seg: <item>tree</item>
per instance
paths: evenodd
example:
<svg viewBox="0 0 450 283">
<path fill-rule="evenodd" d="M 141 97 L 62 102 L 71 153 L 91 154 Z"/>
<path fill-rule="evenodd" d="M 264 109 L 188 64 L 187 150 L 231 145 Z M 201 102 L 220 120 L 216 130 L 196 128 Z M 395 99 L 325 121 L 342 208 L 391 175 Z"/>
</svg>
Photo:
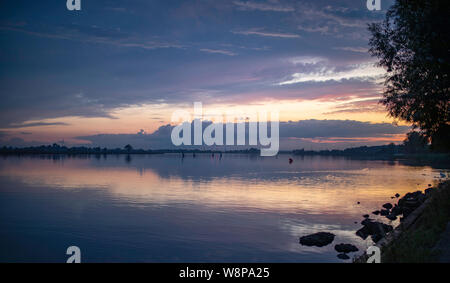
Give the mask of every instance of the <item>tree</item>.
<svg viewBox="0 0 450 283">
<path fill-rule="evenodd" d="M 133 149 L 133 147 L 129 144 L 127 144 L 124 148 L 127 152 L 131 152 Z"/>
<path fill-rule="evenodd" d="M 420 128 L 427 139 L 431 140 L 433 148 L 441 150 L 450 150 L 450 124 L 449 119 L 450 113 L 450 85 L 449 81 L 450 65 L 450 18 L 449 14 L 450 6 L 448 0 L 397 0 L 393 6 L 389 9 L 383 22 L 368 25 L 372 36 L 369 42 L 371 55 L 379 58 L 378 65 L 384 67 L 387 72 L 383 97 L 380 102 L 385 105 L 391 116 L 409 122 L 416 128 Z"/>
<path fill-rule="evenodd" d="M 407 138 L 404 140 L 403 144 L 406 152 L 410 153 L 414 153 L 423 152 L 425 149 L 427 144 L 427 140 L 425 139 L 423 135 L 416 131 L 411 131 L 411 132 L 407 134 Z"/>
</svg>

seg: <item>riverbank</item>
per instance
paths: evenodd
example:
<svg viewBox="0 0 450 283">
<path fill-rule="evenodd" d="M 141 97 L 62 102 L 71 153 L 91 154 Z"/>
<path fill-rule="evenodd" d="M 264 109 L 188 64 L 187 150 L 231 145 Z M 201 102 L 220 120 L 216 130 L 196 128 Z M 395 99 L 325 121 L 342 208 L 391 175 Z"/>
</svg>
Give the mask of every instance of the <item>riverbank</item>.
<svg viewBox="0 0 450 283">
<path fill-rule="evenodd" d="M 123 148 L 107 148 L 80 146 L 76 147 L 70 147 L 55 144 L 51 145 L 46 145 L 30 147 L 0 147 L 0 156 L 46 155 L 67 155 L 71 156 L 80 155 L 120 155 L 141 154 L 145 155 L 154 154 L 179 154 L 182 156 L 185 154 L 239 154 L 260 155 L 260 149 L 256 148 L 252 148 L 236 150 L 215 148 L 207 150 L 198 148 L 184 149 L 180 148 L 170 149 L 134 149 L 131 145 L 127 145 Z M 450 165 L 450 153 L 441 153 L 428 151 L 424 151 L 420 153 L 408 153 L 404 151 L 403 146 L 399 145 L 388 145 L 384 146 L 379 146 L 350 148 L 343 150 L 329 150 L 315 151 L 295 150 L 291 151 L 287 150 L 281 150 L 277 153 L 291 155 L 300 158 L 307 156 L 315 156 L 340 157 L 357 160 L 371 160 L 398 161 L 408 165 L 416 166 L 431 165 L 442 168 L 448 168 Z"/>
<path fill-rule="evenodd" d="M 435 188 L 427 189 L 427 199 L 423 204 L 410 213 L 394 231 L 390 233 L 376 245 L 381 248 L 381 263 L 416 263 L 439 262 L 445 261 L 445 258 L 449 258 L 448 252 L 449 238 L 450 229 L 446 229 L 450 220 L 450 181 L 444 181 Z M 368 256 L 364 255 L 356 260 L 356 262 L 364 262 Z"/>
</svg>

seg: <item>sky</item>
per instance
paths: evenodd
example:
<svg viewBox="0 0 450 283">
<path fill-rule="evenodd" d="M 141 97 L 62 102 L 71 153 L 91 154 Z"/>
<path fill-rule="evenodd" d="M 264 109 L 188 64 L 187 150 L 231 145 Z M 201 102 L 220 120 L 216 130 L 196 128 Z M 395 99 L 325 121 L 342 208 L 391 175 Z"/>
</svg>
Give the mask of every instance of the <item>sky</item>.
<svg viewBox="0 0 450 283">
<path fill-rule="evenodd" d="M 262 109 L 279 111 L 282 149 L 304 148 L 308 149 L 345 148 L 351 146 L 383 144 L 402 141 L 410 127 L 392 119 L 378 102 L 381 97 L 384 71 L 368 53 L 369 34 L 366 24 L 382 20 L 393 0 L 382 0 L 382 11 L 368 11 L 365 0 L 326 1 L 322 0 L 299 1 L 265 0 L 258 1 L 208 0 L 164 1 L 136 0 L 81 0 L 82 11 L 68 11 L 65 0 L 47 1 L 0 0 L 0 145 L 23 146 L 46 144 L 55 142 L 73 145 L 120 147 L 127 143 L 140 148 L 164 148 L 170 145 L 171 114 L 178 109 L 192 110 L 194 102 L 202 102 L 204 109 L 219 113 L 229 110 L 245 111 Z"/>
</svg>

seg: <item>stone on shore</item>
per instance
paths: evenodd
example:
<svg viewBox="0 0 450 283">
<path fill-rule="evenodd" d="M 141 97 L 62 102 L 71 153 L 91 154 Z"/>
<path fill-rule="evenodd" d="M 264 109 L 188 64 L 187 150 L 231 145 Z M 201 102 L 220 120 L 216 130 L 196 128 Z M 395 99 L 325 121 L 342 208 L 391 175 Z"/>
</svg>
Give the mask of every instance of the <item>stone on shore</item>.
<svg viewBox="0 0 450 283">
<path fill-rule="evenodd" d="M 385 203 L 383 206 L 383 208 L 387 209 L 388 210 L 389 210 L 393 207 L 391 203 Z"/>
<path fill-rule="evenodd" d="M 396 216 L 400 215 L 401 213 L 402 215 L 402 209 L 397 205 L 396 205 L 392 208 L 391 213 L 391 215 Z"/>
<path fill-rule="evenodd" d="M 369 236 L 371 236 L 376 239 L 381 239 L 387 233 L 392 231 L 393 227 L 391 225 L 383 224 L 385 223 L 375 222 L 370 219 L 365 219 L 360 223 L 364 226 L 356 232 L 356 236 L 357 235 L 363 239 L 365 239 Z"/>
<path fill-rule="evenodd" d="M 343 253 L 339 254 L 336 256 L 340 259 L 345 260 L 351 259 L 350 258 L 347 254 Z"/>
<path fill-rule="evenodd" d="M 366 226 L 363 227 L 356 232 L 356 236 L 357 235 L 363 239 L 364 240 L 368 237 L 370 232 Z"/>
<path fill-rule="evenodd" d="M 379 234 L 375 234 L 371 236 L 372 240 L 374 243 L 378 243 L 383 237 Z"/>
<path fill-rule="evenodd" d="M 331 233 L 325 232 L 319 232 L 317 233 L 301 237 L 300 240 L 300 244 L 307 246 L 314 246 L 321 247 L 326 246 L 332 243 L 335 237 L 335 235 Z"/>
<path fill-rule="evenodd" d="M 351 244 L 343 244 L 343 243 L 335 246 L 335 250 L 340 253 L 344 253 L 344 254 L 352 252 L 357 252 L 359 249 L 355 246 Z"/>
<path fill-rule="evenodd" d="M 399 199 L 398 204 L 398 208 L 399 206 L 402 212 L 402 213 L 405 218 L 410 214 L 424 202 L 429 194 L 425 194 L 420 191 L 418 191 L 411 193 L 407 193 L 403 198 Z"/>
</svg>

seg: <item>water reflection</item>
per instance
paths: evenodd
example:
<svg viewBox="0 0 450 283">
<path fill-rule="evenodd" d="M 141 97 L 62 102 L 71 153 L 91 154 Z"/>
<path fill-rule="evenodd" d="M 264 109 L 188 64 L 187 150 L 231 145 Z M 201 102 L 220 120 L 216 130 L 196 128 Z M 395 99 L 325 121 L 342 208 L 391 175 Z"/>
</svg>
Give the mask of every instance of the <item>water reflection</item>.
<svg viewBox="0 0 450 283">
<path fill-rule="evenodd" d="M 327 157 L 297 157 L 289 164 L 288 156 L 281 155 L 277 158 L 264 158 L 248 155 L 220 155 L 200 154 L 183 158 L 179 154 L 165 155 L 97 156 L 93 158 L 21 158 L 11 157 L 0 161 L 1 229 L 1 260 L 28 260 L 59 261 L 56 244 L 67 244 L 73 239 L 90 248 L 88 261 L 337 261 L 332 245 L 319 249 L 302 247 L 298 243 L 298 236 L 324 230 L 335 233 L 338 241 L 355 243 L 362 249 L 371 243 L 357 238 L 354 233 L 360 227 L 353 222 L 361 220 L 361 215 L 376 209 L 396 193 L 403 194 L 415 189 L 425 189 L 429 183 L 437 182 L 438 172 L 430 167 L 408 167 L 395 162 L 361 161 Z M 37 239 L 49 245 L 37 258 L 30 257 L 27 247 Z M 23 253 L 11 250 L 12 245 Z"/>
</svg>

